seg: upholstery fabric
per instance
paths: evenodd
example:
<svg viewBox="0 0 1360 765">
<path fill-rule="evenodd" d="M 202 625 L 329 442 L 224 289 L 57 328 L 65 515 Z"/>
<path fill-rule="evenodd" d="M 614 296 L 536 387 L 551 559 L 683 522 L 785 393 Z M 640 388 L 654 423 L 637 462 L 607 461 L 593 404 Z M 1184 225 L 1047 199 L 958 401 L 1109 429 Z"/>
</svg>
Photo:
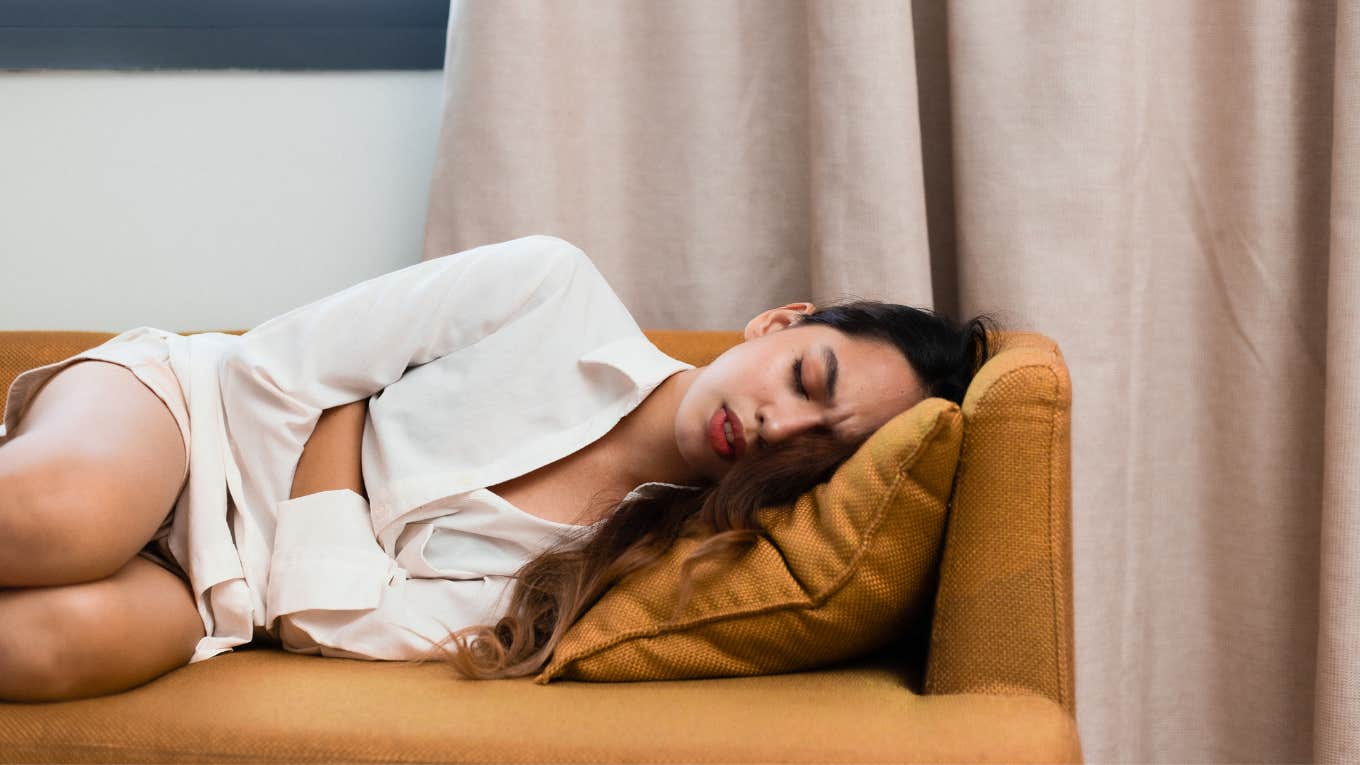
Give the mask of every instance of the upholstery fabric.
<svg viewBox="0 0 1360 765">
<path fill-rule="evenodd" d="M 928 693 L 987 692 L 1006 693 L 1022 687 L 1056 700 L 1075 715 L 1074 630 L 1072 601 L 1054 595 L 1071 590 L 1071 500 L 1070 465 L 1071 381 L 1061 352 L 1051 340 L 1037 333 L 1007 333 L 996 356 L 978 371 L 963 400 L 965 431 L 937 600 L 926 686 Z M 1048 465 L 1048 470 L 1033 470 L 1034 465 Z"/>
<path fill-rule="evenodd" d="M 807 669 L 846 660 L 884 647 L 923 615 L 933 593 L 944 520 L 964 430 L 959 406 L 942 398 L 928 398 L 879 428 L 829 479 L 788 505 L 763 508 L 756 516 L 766 532 L 752 548 L 712 577 L 702 567 L 692 600 L 674 621 L 670 616 L 679 591 L 681 563 L 701 542 L 681 537 L 656 565 L 633 573 L 613 585 L 567 632 L 538 681 L 562 677 L 587 680 L 673 679 L 759 674 Z"/>
<path fill-rule="evenodd" d="M 699 763 L 1080 762 L 1074 722 L 1057 704 L 1043 697 L 986 695 L 920 696 L 912 693 L 891 661 L 832 668 L 811 673 L 667 682 L 534 684 L 531 678 L 460 683 L 445 666 L 301 656 L 263 648 L 228 653 L 175 671 L 150 684 L 114 696 L 44 705 L 0 705 L 0 762 L 302 762 L 335 763 L 408 762 L 555 763 L 654 762 Z"/>
<path fill-rule="evenodd" d="M 261 644 L 178 669 L 137 688 L 105 697 L 41 704 L 0 703 L 0 762 L 472 762 L 633 762 L 642 761 L 731 762 L 1081 762 L 1072 691 L 1071 598 L 1066 376 L 1061 353 L 1046 336 L 1005 336 L 1000 351 L 979 371 L 975 386 L 963 402 L 964 431 L 954 504 L 948 514 L 928 656 L 913 632 L 872 655 L 817 670 L 744 677 L 617 683 L 458 680 L 442 663 L 409 664 L 298 656 Z M 96 345 L 114 333 L 0 332 L 0 385 L 20 372 Z M 708 362 L 741 338 L 739 333 L 656 332 L 647 333 L 664 351 L 696 365 Z M 1013 481 L 1012 492 L 964 488 L 991 473 Z M 969 412 L 995 422 L 970 439 Z M 1049 434 L 1051 449 L 1024 445 L 1035 433 Z M 1001 412 L 1013 401 L 1025 407 L 1012 418 Z M 1001 459 L 1006 470 L 980 463 Z"/>
</svg>

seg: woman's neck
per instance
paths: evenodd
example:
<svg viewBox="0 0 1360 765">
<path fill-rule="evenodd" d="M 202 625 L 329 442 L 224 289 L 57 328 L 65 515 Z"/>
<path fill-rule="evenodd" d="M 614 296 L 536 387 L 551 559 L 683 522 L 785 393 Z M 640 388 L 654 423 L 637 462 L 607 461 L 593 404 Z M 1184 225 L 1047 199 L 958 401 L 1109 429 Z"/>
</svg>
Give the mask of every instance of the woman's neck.
<svg viewBox="0 0 1360 765">
<path fill-rule="evenodd" d="M 681 401 L 700 369 L 690 369 L 673 374 L 656 387 L 635 409 L 622 419 L 611 434 L 615 469 L 630 489 L 648 481 L 696 486 L 708 482 L 706 478 L 693 469 L 682 457 L 674 437 L 674 420 Z"/>
</svg>

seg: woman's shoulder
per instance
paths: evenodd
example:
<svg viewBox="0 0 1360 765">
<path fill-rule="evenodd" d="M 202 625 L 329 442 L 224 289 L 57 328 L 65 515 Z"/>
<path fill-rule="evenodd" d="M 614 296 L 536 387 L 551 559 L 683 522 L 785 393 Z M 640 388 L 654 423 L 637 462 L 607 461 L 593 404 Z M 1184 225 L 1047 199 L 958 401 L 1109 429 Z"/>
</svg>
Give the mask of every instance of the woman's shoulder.
<svg viewBox="0 0 1360 765">
<path fill-rule="evenodd" d="M 444 256 L 451 267 L 460 268 L 464 265 L 472 265 L 470 272 L 489 279 L 501 279 L 503 274 L 512 274 L 521 284 L 527 280 L 540 285 L 578 288 L 590 290 L 602 287 L 612 290 L 590 256 L 580 247 L 562 238 L 546 234 L 537 234 L 483 245 Z"/>
<path fill-rule="evenodd" d="M 591 264 L 591 259 L 582 248 L 562 238 L 546 234 L 535 234 L 473 248 L 464 253 L 484 252 L 500 255 L 511 253 L 527 258 L 542 260 L 560 260 L 570 262 L 580 261 Z"/>
<path fill-rule="evenodd" d="M 493 247 L 504 247 L 516 254 L 516 259 L 527 265 L 544 270 L 547 278 L 557 277 L 560 284 L 585 294 L 590 299 L 600 299 L 602 291 L 615 300 L 619 300 L 617 294 L 604 275 L 584 249 L 562 238 L 546 234 L 536 234 L 504 242 Z"/>
</svg>

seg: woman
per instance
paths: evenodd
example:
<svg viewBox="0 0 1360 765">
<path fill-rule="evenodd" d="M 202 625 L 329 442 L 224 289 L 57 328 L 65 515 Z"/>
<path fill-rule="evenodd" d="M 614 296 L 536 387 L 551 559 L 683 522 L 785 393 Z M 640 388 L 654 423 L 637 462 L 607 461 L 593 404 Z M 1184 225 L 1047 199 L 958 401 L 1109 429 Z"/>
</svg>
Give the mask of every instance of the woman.
<svg viewBox="0 0 1360 765">
<path fill-rule="evenodd" d="M 0 699 L 45 700 L 116 692 L 254 640 L 276 641 L 289 651 L 370 659 L 421 659 L 439 645 L 464 677 L 517 677 L 540 669 L 565 630 L 620 576 L 655 559 L 682 533 L 712 537 L 695 555 L 726 557 L 757 535 L 754 509 L 795 496 L 824 478 L 879 426 L 929 395 L 960 401 L 975 370 L 988 357 L 986 316 L 962 325 L 931 313 L 889 304 L 858 303 L 823 309 L 799 302 L 761 312 L 747 324 L 744 341 L 701 369 L 666 356 L 651 344 L 583 252 L 558 238 L 536 236 L 480 247 L 385 274 L 272 319 L 240 337 L 211 333 L 183 336 L 143 326 L 69 359 L 22 374 L 11 387 L 0 443 L 0 615 Z"/>
</svg>

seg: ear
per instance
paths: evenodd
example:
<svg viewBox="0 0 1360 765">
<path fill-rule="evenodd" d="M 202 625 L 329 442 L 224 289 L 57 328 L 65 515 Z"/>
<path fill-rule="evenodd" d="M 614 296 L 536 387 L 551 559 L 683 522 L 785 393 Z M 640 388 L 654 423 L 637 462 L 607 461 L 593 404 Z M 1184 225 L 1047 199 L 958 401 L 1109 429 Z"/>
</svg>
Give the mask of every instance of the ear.
<svg viewBox="0 0 1360 765">
<path fill-rule="evenodd" d="M 767 310 L 759 314 L 749 321 L 744 330 L 744 340 L 750 340 L 784 328 L 796 323 L 802 316 L 810 314 L 816 310 L 815 305 L 809 302 L 798 302 Z"/>
</svg>

